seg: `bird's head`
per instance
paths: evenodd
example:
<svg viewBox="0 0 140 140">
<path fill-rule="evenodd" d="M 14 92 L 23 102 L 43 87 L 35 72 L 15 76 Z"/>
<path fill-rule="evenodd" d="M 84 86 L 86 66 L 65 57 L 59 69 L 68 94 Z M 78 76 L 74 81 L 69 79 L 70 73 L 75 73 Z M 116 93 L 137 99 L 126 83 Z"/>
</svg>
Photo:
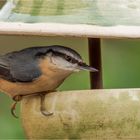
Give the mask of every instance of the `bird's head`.
<svg viewBox="0 0 140 140">
<path fill-rule="evenodd" d="M 45 58 L 47 58 L 52 66 L 58 68 L 58 69 L 67 71 L 74 72 L 82 70 L 87 70 L 93 72 L 97 72 L 98 70 L 88 65 L 84 62 L 83 61 L 83 60 L 79 53 L 78 53 L 74 50 L 73 49 L 62 46 L 55 45 L 53 46 L 49 46 L 45 55 Z"/>
</svg>

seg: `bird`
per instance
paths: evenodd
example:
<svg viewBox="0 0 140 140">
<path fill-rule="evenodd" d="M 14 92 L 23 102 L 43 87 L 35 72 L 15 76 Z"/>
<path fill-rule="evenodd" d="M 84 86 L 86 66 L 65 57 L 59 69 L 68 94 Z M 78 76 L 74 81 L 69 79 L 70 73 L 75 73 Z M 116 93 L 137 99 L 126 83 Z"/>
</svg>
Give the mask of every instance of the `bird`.
<svg viewBox="0 0 140 140">
<path fill-rule="evenodd" d="M 72 73 L 81 71 L 82 70 L 87 70 L 93 72 L 97 72 L 98 70 L 86 64 L 83 60 L 80 54 L 71 48 L 59 45 L 52 45 L 50 46 L 38 46 L 25 48 L 21 50 L 7 53 L 3 55 L 0 55 L 0 91 L 6 94 L 14 100 L 14 104 L 11 107 L 11 112 L 14 117 L 18 117 L 15 115 L 15 111 L 16 105 L 17 103 L 23 99 L 21 98 L 28 96 L 39 95 L 41 99 L 41 103 L 40 108 L 41 113 L 46 116 L 52 115 L 53 113 L 46 110 L 44 106 L 45 93 L 44 95 L 43 92 L 45 92 L 49 93 L 56 90 L 64 81 L 67 77 L 71 75 Z"/>
</svg>

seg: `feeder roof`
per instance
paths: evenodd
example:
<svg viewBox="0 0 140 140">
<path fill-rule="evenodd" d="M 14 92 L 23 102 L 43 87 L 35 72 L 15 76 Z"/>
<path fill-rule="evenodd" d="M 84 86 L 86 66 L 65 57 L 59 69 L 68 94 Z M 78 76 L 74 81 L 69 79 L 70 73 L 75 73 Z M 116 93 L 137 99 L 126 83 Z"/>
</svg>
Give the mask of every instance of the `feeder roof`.
<svg viewBox="0 0 140 140">
<path fill-rule="evenodd" d="M 0 11 L 0 34 L 13 34 L 36 35 L 50 35 L 73 36 L 88 37 L 111 38 L 116 38 L 114 37 L 123 38 L 123 37 L 130 38 L 140 38 L 140 7 L 139 0 L 133 0 L 135 1 L 129 0 L 7 0 L 5 4 L 2 7 Z"/>
</svg>

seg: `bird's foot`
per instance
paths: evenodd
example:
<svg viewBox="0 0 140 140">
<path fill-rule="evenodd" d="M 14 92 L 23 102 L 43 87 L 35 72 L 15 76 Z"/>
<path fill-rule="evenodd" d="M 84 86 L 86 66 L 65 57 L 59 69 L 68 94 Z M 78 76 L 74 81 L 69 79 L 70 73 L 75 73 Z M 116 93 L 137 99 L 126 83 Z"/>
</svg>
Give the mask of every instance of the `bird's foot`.
<svg viewBox="0 0 140 140">
<path fill-rule="evenodd" d="M 13 97 L 13 100 L 16 101 L 12 104 L 11 109 L 11 114 L 16 118 L 18 118 L 15 112 L 17 103 L 22 100 L 22 95 L 17 95 Z"/>
<path fill-rule="evenodd" d="M 45 107 L 45 95 L 47 94 L 40 93 L 40 97 L 41 101 L 40 104 L 40 109 L 41 113 L 45 116 L 50 116 L 54 114 L 52 112 L 48 112 Z"/>
<path fill-rule="evenodd" d="M 55 92 L 57 90 L 52 90 L 54 91 L 50 91 L 43 93 L 45 92 L 38 92 L 33 94 L 32 92 L 32 94 L 22 95 L 17 95 L 13 97 L 13 100 L 16 101 L 12 104 L 11 109 L 11 114 L 16 118 L 18 118 L 15 112 L 17 103 L 22 100 L 23 97 L 32 96 L 36 96 L 37 95 L 38 96 L 39 95 L 41 99 L 40 105 L 40 109 L 41 113 L 45 116 L 49 116 L 54 114 L 52 112 L 48 112 L 45 107 L 45 95 L 51 92 Z"/>
</svg>

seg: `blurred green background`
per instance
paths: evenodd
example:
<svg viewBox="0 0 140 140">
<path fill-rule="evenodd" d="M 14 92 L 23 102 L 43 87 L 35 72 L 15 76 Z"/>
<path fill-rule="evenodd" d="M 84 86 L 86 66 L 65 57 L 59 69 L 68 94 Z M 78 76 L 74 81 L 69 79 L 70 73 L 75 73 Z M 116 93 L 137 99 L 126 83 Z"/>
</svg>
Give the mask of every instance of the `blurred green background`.
<svg viewBox="0 0 140 140">
<path fill-rule="evenodd" d="M 125 40 L 107 39 L 103 39 L 101 43 L 102 45 L 101 50 L 102 48 L 102 59 L 104 83 L 104 88 L 136 88 L 140 87 L 140 73 L 139 75 L 140 70 L 140 66 L 139 62 L 140 56 L 140 40 L 128 40 L 130 39 Z M 88 61 L 88 40 L 85 38 L 63 37 L 47 37 L 25 36 L 2 36 L 1 34 L 0 39 L 0 53 L 3 54 L 8 52 L 11 51 L 19 50 L 26 47 L 37 46 L 48 45 L 52 45 L 57 44 L 67 46 L 72 48 L 78 51 L 82 56 L 87 63 Z M 20 119 L 16 119 L 11 115 L 10 110 L 10 106 L 12 102 L 12 100 L 4 94 L 0 93 L 0 98 L 0 139 L 18 139 L 25 138 L 23 129 L 22 128 L 22 124 Z M 87 72 L 79 72 L 81 73 L 76 73 L 70 76 L 63 84 L 59 89 L 60 90 L 71 90 L 88 89 L 90 88 L 89 77 L 89 73 Z M 17 113 L 19 116 L 19 107 L 18 105 Z"/>
</svg>

